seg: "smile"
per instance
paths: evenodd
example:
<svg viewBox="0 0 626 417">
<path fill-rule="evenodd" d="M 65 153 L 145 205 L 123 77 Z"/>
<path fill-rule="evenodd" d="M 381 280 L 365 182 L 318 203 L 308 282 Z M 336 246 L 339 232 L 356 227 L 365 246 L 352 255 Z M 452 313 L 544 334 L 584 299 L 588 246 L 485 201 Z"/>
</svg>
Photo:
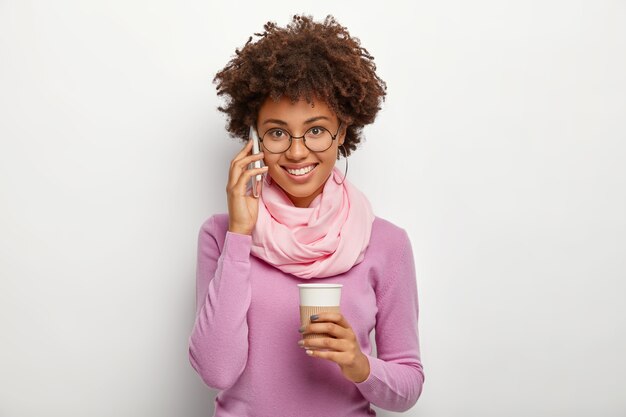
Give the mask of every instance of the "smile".
<svg viewBox="0 0 626 417">
<path fill-rule="evenodd" d="M 286 171 L 292 175 L 299 176 L 304 175 L 308 173 L 313 170 L 316 166 L 316 164 L 314 164 L 309 166 L 298 169 L 292 169 L 284 168 Z"/>
</svg>

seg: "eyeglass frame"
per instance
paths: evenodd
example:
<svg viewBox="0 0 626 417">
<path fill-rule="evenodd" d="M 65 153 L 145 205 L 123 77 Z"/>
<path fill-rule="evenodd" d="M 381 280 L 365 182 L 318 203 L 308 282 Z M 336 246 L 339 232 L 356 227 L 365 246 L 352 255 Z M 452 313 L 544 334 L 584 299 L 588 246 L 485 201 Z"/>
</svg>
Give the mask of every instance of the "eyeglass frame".
<svg viewBox="0 0 626 417">
<path fill-rule="evenodd" d="M 322 126 L 314 126 L 306 130 L 304 135 L 300 136 L 293 136 L 287 129 L 279 128 L 271 128 L 264 132 L 264 134 L 260 136 L 259 141 L 262 145 L 264 149 L 273 154 L 279 154 L 284 153 L 288 151 L 292 145 L 294 139 L 302 139 L 304 145 L 309 151 L 314 152 L 324 152 L 331 148 L 333 143 L 338 135 L 342 126 L 343 122 L 340 122 L 336 133 L 333 135 L 329 130 Z M 263 143 L 263 138 L 271 129 L 280 129 L 286 132 L 289 136 L 289 145 L 284 151 L 278 152 L 273 152 L 268 149 Z M 326 130 L 330 134 L 332 139 L 329 147 L 323 150 L 319 151 L 315 151 L 311 149 L 306 145 L 306 141 L 305 137 L 307 132 L 315 128 L 320 128 Z"/>
</svg>

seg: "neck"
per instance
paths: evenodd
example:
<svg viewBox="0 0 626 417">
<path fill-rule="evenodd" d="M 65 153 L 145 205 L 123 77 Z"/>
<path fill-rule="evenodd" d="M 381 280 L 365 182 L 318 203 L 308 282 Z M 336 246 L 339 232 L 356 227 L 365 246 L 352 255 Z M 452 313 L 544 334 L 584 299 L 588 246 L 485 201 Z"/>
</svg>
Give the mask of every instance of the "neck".
<svg viewBox="0 0 626 417">
<path fill-rule="evenodd" d="M 293 196 L 285 192 L 285 193 L 294 205 L 295 206 L 301 208 L 309 208 L 310 204 L 318 195 L 322 193 L 324 187 L 324 183 L 314 192 L 310 196 L 300 197 Z"/>
</svg>

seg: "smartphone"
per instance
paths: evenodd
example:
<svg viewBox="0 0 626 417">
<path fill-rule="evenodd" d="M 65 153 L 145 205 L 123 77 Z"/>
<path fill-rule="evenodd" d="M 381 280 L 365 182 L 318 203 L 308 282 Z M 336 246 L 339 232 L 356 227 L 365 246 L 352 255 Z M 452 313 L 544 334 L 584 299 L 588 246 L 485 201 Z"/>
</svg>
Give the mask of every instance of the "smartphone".
<svg viewBox="0 0 626 417">
<path fill-rule="evenodd" d="M 260 143 L 258 135 L 255 128 L 252 126 L 250 126 L 249 131 L 249 138 L 252 142 L 252 153 L 256 154 L 260 153 Z M 259 196 L 258 187 L 258 183 L 263 180 L 262 174 L 258 174 L 251 179 L 252 184 L 251 184 L 253 196 L 257 197 Z M 262 168 L 261 161 L 262 160 L 258 160 L 253 163 L 253 168 Z"/>
</svg>

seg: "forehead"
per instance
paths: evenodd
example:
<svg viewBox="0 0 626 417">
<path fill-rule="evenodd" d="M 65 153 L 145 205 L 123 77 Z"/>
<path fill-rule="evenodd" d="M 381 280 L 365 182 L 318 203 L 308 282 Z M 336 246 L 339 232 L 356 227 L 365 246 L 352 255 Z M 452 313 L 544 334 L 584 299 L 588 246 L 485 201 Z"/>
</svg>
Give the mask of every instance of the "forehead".
<svg viewBox="0 0 626 417">
<path fill-rule="evenodd" d="M 277 101 L 270 98 L 266 99 L 259 109 L 258 118 L 258 123 L 263 124 L 266 119 L 276 119 L 281 120 L 291 125 L 296 125 L 301 124 L 311 118 L 323 116 L 329 118 L 331 122 L 337 119 L 334 113 L 323 100 L 313 99 L 310 103 L 303 99 L 293 102 L 290 98 L 283 96 Z"/>
</svg>

